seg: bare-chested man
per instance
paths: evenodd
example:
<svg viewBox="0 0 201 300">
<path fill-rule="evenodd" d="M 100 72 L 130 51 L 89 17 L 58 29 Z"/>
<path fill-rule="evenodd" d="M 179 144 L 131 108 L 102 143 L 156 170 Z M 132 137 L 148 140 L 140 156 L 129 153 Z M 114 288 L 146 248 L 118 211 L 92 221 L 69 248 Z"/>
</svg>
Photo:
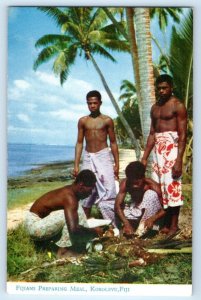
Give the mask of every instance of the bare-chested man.
<svg viewBox="0 0 201 300">
<path fill-rule="evenodd" d="M 75 154 L 74 175 L 76 176 L 79 170 L 79 165 L 82 152 L 84 139 L 86 143 L 85 151 L 83 159 L 82 169 L 90 169 L 95 173 L 97 181 L 96 183 L 96 187 L 90 196 L 83 201 L 83 207 L 88 217 L 90 216 L 91 206 L 96 203 L 104 219 L 111 219 L 114 225 L 114 203 L 116 195 L 115 181 L 115 177 L 118 178 L 119 166 L 119 158 L 118 149 L 115 136 L 113 120 L 108 115 L 103 115 L 100 111 L 100 107 L 102 103 L 101 98 L 101 94 L 97 91 L 91 91 L 87 94 L 86 99 L 90 114 L 81 118 L 78 123 L 78 136 L 76 146 Z M 111 152 L 109 150 L 107 141 L 108 137 L 110 142 Z M 113 160 L 111 156 L 112 152 Z"/>
<path fill-rule="evenodd" d="M 82 170 L 77 176 L 73 184 L 51 191 L 42 196 L 34 202 L 26 216 L 25 221 L 25 226 L 31 237 L 37 241 L 45 241 L 50 239 L 62 232 L 61 237 L 56 244 L 59 247 L 58 252 L 58 256 L 63 256 L 76 253 L 84 249 L 87 242 L 101 232 L 100 228 L 94 228 L 92 229 L 88 228 L 87 219 L 82 207 L 79 203 L 79 200 L 85 198 L 91 194 L 96 182 L 96 178 L 92 171 L 88 170 Z"/>
<path fill-rule="evenodd" d="M 173 234 L 178 231 L 178 223 L 180 208 L 183 203 L 181 187 L 182 163 L 183 156 L 186 144 L 187 120 L 187 114 L 186 109 L 183 103 L 179 101 L 179 99 L 173 95 L 173 84 L 172 77 L 164 74 L 158 77 L 156 81 L 156 87 L 158 95 L 158 102 L 152 106 L 151 113 L 151 125 L 150 132 L 144 154 L 142 159 L 142 163 L 147 164 L 147 159 L 154 146 L 153 161 L 153 179 L 160 183 L 162 192 L 164 209 L 167 209 L 166 218 L 166 224 L 162 231 L 163 233 Z"/>
<path fill-rule="evenodd" d="M 164 211 L 160 202 L 161 198 L 161 192 L 160 185 L 156 182 L 149 178 L 145 178 L 145 167 L 140 161 L 136 161 L 128 164 L 125 170 L 126 178 L 121 181 L 120 186 L 119 192 L 116 198 L 115 205 L 115 211 L 117 219 L 119 220 L 122 226 L 123 235 L 124 234 L 128 236 L 133 234 L 138 227 L 140 222 L 143 226 L 143 230 L 152 229 L 154 224 L 155 224 L 165 215 L 165 211 Z M 129 195 L 129 199 L 126 199 L 127 194 Z"/>
</svg>

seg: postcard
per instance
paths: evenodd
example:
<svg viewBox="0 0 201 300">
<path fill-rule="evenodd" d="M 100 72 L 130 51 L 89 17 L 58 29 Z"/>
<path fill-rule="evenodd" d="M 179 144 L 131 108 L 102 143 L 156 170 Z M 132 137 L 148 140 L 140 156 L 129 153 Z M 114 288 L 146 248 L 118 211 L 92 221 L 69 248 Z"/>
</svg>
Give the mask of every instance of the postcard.
<svg viewBox="0 0 201 300">
<path fill-rule="evenodd" d="M 118 296 L 177 296 L 184 297 L 192 295 L 192 223 L 193 130 L 193 6 L 162 7 L 146 6 L 90 6 L 54 5 L 50 6 L 7 3 L 7 30 L 8 47 L 7 52 L 7 245 L 7 293 L 14 295 L 95 296 L 113 297 Z"/>
</svg>

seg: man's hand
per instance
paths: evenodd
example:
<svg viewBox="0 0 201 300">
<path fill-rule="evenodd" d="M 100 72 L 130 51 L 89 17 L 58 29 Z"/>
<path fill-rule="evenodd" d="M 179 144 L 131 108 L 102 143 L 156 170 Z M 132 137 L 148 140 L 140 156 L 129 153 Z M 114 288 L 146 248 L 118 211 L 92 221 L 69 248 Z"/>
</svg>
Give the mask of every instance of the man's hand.
<svg viewBox="0 0 201 300">
<path fill-rule="evenodd" d="M 142 157 L 141 162 L 146 168 L 147 164 L 147 159 L 143 159 Z"/>
<path fill-rule="evenodd" d="M 99 237 L 102 237 L 104 232 L 104 229 L 101 227 L 95 227 L 94 230 Z"/>
<path fill-rule="evenodd" d="M 118 181 L 119 177 L 119 166 L 115 165 L 114 166 L 114 171 L 115 179 L 117 179 Z"/>
<path fill-rule="evenodd" d="M 145 224 L 145 228 L 147 229 L 151 229 L 153 227 L 154 223 L 154 219 L 151 217 L 147 219 L 144 224 Z"/>
<path fill-rule="evenodd" d="M 134 231 L 131 225 L 129 223 L 125 225 L 124 224 L 123 230 L 123 234 L 125 234 L 127 236 L 133 235 L 134 233 Z"/>
<path fill-rule="evenodd" d="M 72 173 L 74 177 L 78 177 L 77 176 L 79 172 L 79 168 L 78 167 L 74 167 L 73 172 Z"/>
<path fill-rule="evenodd" d="M 174 165 L 172 169 L 172 178 L 175 179 L 179 179 L 177 178 L 181 177 L 182 173 L 182 160 L 176 160 Z"/>
</svg>

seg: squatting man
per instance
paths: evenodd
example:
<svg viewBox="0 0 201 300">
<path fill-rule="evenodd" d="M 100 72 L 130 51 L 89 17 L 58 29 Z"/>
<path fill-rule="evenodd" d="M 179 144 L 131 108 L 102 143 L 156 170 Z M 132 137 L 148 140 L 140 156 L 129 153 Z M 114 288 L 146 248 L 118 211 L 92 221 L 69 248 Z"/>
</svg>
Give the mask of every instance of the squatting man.
<svg viewBox="0 0 201 300">
<path fill-rule="evenodd" d="M 25 222 L 25 227 L 33 240 L 38 241 L 47 241 L 61 233 L 61 238 L 55 243 L 59 247 L 57 253 L 58 257 L 70 255 L 74 256 L 79 252 L 81 252 L 86 249 L 87 242 L 100 235 L 103 233 L 103 229 L 99 227 L 92 228 L 88 228 L 87 218 L 81 205 L 80 200 L 85 198 L 91 194 L 96 182 L 96 178 L 93 172 L 89 170 L 82 170 L 77 176 L 74 182 L 70 185 L 48 192 L 35 201 L 26 215 Z"/>
</svg>

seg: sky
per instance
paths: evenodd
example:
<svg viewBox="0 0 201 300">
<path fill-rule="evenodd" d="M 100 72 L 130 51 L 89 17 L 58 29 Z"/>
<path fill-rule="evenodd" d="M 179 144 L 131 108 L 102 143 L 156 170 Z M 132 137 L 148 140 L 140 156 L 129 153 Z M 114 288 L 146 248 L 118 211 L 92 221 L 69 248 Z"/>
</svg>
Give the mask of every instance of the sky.
<svg viewBox="0 0 201 300">
<path fill-rule="evenodd" d="M 76 62 L 72 67 L 70 74 L 63 86 L 60 85 L 59 80 L 52 71 L 52 64 L 48 63 L 41 65 L 35 72 L 33 69 L 33 64 L 39 52 L 35 47 L 35 42 L 41 37 L 46 34 L 53 33 L 60 33 L 52 19 L 35 7 L 17 7 L 9 7 L 8 16 L 8 66 L 7 107 L 8 143 L 15 143 L 54 144 L 63 145 L 75 145 L 77 134 L 77 123 L 79 118 L 89 113 L 86 104 L 86 95 L 88 91 L 95 89 L 101 91 L 103 103 L 101 107 L 101 112 L 115 118 L 117 115 L 113 107 L 91 62 L 77 57 Z M 96 57 L 97 62 L 103 73 L 114 96 L 118 100 L 120 93 L 120 87 L 122 80 L 127 79 L 133 82 L 134 79 L 131 60 L 131 56 L 128 54 L 115 53 L 114 51 L 113 55 L 117 61 L 116 63 L 111 62 L 100 57 Z M 151 25 L 151 30 L 153 34 L 159 41 L 162 46 L 164 39 L 164 35 L 159 31 L 158 24 L 155 19 Z M 159 53 L 153 43 L 153 59 L 157 61 Z M 165 38 L 168 42 L 170 35 L 170 27 L 165 34 Z"/>
</svg>

